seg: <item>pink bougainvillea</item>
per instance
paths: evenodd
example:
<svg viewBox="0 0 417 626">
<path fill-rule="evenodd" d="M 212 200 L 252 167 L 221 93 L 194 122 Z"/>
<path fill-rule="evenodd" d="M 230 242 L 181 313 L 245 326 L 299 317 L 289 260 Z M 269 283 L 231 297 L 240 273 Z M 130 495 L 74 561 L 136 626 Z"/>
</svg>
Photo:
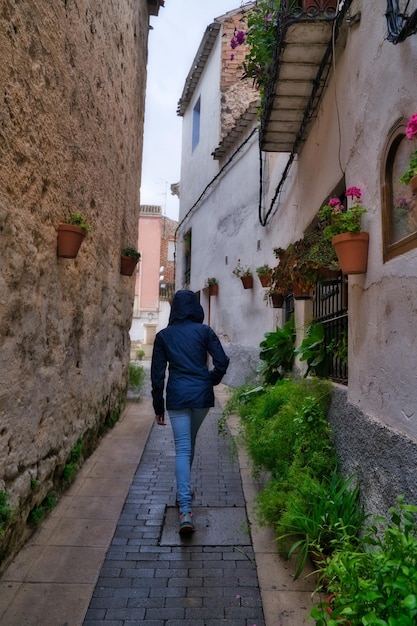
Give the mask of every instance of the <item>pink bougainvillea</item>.
<svg viewBox="0 0 417 626">
<path fill-rule="evenodd" d="M 412 139 L 416 137 L 417 135 L 417 114 L 413 114 L 415 115 L 412 115 L 407 124 L 406 131 L 406 135 L 408 139 Z"/>
</svg>

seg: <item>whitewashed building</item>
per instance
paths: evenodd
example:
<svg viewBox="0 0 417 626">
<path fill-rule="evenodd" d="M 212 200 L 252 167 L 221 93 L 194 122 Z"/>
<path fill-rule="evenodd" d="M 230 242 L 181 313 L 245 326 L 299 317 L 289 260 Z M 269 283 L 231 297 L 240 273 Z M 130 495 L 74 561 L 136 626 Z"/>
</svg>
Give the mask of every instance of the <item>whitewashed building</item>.
<svg viewBox="0 0 417 626">
<path fill-rule="evenodd" d="M 272 308 L 263 298 L 265 293 L 254 270 L 264 263 L 277 264 L 272 249 L 300 239 L 316 220 L 319 209 L 334 194 L 338 195 L 351 186 L 360 187 L 367 212 L 363 219 L 363 229 L 370 233 L 367 273 L 345 277 L 336 288 L 346 290 L 345 312 L 348 322 L 348 375 L 343 386 L 336 383 L 331 418 L 341 461 L 347 473 L 357 472 L 369 510 L 386 509 L 400 492 L 417 500 L 417 421 L 417 239 L 416 202 L 408 188 L 397 181 L 414 147 L 405 136 L 405 123 L 417 110 L 417 37 L 414 25 L 417 2 L 408 2 L 408 15 L 395 14 L 397 3 L 374 0 L 300 2 L 299 10 L 290 12 L 285 1 L 281 3 L 274 75 L 267 89 L 266 105 L 260 120 L 257 113 L 257 95 L 247 81 L 241 81 L 234 61 L 230 60 L 230 35 L 252 2 L 216 19 L 207 28 L 187 79 L 177 112 L 183 117 L 183 134 L 176 286 L 198 291 L 209 322 L 222 339 L 232 360 L 227 382 L 238 385 L 253 374 L 263 334 L 284 321 L 284 310 Z M 314 299 L 294 301 L 299 341 L 318 304 Z M 254 288 L 246 290 L 232 272 L 238 260 L 253 269 Z M 207 277 L 218 278 L 219 295 L 208 297 Z M 406 197 L 407 211 L 398 216 L 398 199 Z"/>
</svg>

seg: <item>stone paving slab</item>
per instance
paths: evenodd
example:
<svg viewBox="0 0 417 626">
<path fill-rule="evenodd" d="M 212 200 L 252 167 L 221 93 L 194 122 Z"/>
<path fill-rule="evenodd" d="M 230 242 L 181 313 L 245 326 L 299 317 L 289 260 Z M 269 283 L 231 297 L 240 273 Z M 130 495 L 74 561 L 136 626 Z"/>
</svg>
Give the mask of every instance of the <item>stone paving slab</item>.
<svg viewBox="0 0 417 626">
<path fill-rule="evenodd" d="M 178 531 L 178 507 L 167 507 L 160 541 L 160 545 L 186 545 L 221 546 L 244 546 L 251 545 L 249 533 L 245 507 L 193 507 L 193 520 L 199 532 L 181 536 Z"/>
</svg>

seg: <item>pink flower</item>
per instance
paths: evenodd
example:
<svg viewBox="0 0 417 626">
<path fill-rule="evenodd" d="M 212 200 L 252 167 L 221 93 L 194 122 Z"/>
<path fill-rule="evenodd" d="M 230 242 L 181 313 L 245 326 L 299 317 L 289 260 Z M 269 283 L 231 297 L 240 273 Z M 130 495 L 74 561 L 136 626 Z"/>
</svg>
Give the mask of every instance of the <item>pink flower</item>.
<svg viewBox="0 0 417 626">
<path fill-rule="evenodd" d="M 334 207 L 338 206 L 342 203 L 340 203 L 340 199 L 336 197 L 331 197 L 328 203 L 329 206 Z"/>
<path fill-rule="evenodd" d="M 346 196 L 350 197 L 353 199 L 355 198 L 358 203 L 360 201 L 362 196 L 360 188 L 353 186 L 346 190 Z"/>
<path fill-rule="evenodd" d="M 412 139 L 417 136 L 417 114 L 414 114 L 409 120 L 407 124 L 406 131 L 406 135 L 408 139 Z"/>
<path fill-rule="evenodd" d="M 237 40 L 236 37 L 232 37 L 231 42 L 230 40 L 230 45 L 233 50 L 239 45 Z"/>
</svg>

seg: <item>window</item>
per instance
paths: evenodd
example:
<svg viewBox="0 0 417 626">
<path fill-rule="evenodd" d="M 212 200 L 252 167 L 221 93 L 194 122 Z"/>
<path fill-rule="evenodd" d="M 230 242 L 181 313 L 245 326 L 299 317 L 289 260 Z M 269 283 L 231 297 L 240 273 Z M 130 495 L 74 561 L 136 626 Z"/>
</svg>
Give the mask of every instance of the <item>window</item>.
<svg viewBox="0 0 417 626">
<path fill-rule="evenodd" d="M 412 142 L 405 135 L 406 120 L 399 120 L 392 129 L 390 133 L 383 161 L 382 204 L 383 250 L 383 258 L 384 262 L 417 246 L 417 198 L 412 194 L 409 185 L 398 182 L 408 165 L 413 148 Z"/>
<path fill-rule="evenodd" d="M 168 262 L 172 262 L 175 261 L 175 242 L 174 240 L 170 240 L 168 241 L 167 256 L 167 260 Z"/>
<path fill-rule="evenodd" d="M 198 98 L 193 110 L 193 116 L 192 139 L 192 150 L 193 152 L 199 142 L 200 134 L 200 98 Z"/>
</svg>

